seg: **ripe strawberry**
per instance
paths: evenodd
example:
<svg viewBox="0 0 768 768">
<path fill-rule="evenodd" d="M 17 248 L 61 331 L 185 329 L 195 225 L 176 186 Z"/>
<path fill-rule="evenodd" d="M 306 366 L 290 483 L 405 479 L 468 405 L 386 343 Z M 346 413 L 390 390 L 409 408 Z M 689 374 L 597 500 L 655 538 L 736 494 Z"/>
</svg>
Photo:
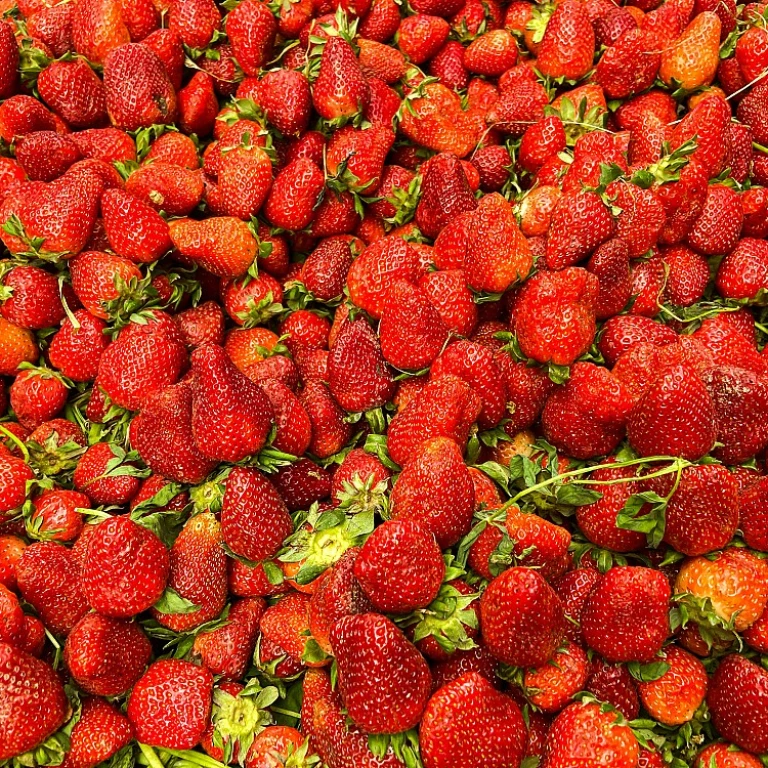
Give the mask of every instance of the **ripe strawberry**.
<svg viewBox="0 0 768 768">
<path fill-rule="evenodd" d="M 424 442 L 435 437 L 449 437 L 463 451 L 469 436 L 469 431 L 482 409 L 482 403 L 478 395 L 460 378 L 446 375 L 433 382 L 429 382 L 392 420 L 387 437 L 387 446 L 393 460 L 402 466 L 411 460 Z"/>
<path fill-rule="evenodd" d="M 157 161 L 142 166 L 131 174 L 126 181 L 125 191 L 138 198 L 159 211 L 164 211 L 171 216 L 188 216 L 200 202 L 203 196 L 203 178 L 198 171 L 161 161 Z M 214 240 L 219 234 L 223 236 L 229 231 L 224 224 L 218 225 L 211 223 L 207 226 L 201 226 L 199 232 L 208 234 L 212 227 Z M 218 226 L 225 230 L 219 233 Z M 230 243 L 230 247 L 234 248 L 234 243 Z"/>
<path fill-rule="evenodd" d="M 298 158 L 281 170 L 275 178 L 264 206 L 264 214 L 272 225 L 290 230 L 299 230 L 308 226 L 315 217 L 317 207 L 321 201 L 324 188 L 324 177 L 322 172 L 314 162 L 307 158 Z"/>
<path fill-rule="evenodd" d="M 721 736 L 748 751 L 757 754 L 765 752 L 768 747 L 768 737 L 766 733 L 766 699 L 768 699 L 768 673 L 756 664 L 737 654 L 733 654 L 726 657 L 720 664 L 711 680 L 707 700 L 715 726 Z"/>
<path fill-rule="evenodd" d="M 635 681 L 624 664 L 611 664 L 596 656 L 592 662 L 590 673 L 585 689 L 591 693 L 599 700 L 607 703 L 614 707 L 628 720 L 635 719 L 640 713 L 640 702 Z"/>
<path fill-rule="evenodd" d="M 428 237 L 435 238 L 446 225 L 456 219 L 457 215 L 476 209 L 477 205 L 467 179 L 466 173 L 460 161 L 455 156 L 444 152 L 432 159 L 423 174 L 420 199 L 416 211 L 415 221 L 422 232 Z M 525 264 L 525 246 L 520 237 L 514 237 L 514 229 L 511 243 L 506 243 L 507 249 L 514 253 L 514 274 L 518 271 L 523 272 Z M 479 280 L 484 277 L 483 263 L 481 262 L 475 268 Z M 451 266 L 462 267 L 462 263 Z"/>
<path fill-rule="evenodd" d="M 168 28 L 177 32 L 185 45 L 191 48 L 207 48 L 216 32 L 221 26 L 221 13 L 213 0 L 174 0 L 170 5 L 168 16 Z"/>
<path fill-rule="evenodd" d="M 520 763 L 524 754 L 526 740 L 525 725 L 519 709 L 513 700 L 499 692 L 477 672 L 468 672 L 440 688 L 430 700 L 425 711 L 420 731 L 422 757 L 426 768 L 444 768 L 460 765 L 464 768 L 499 768 Z"/>
<path fill-rule="evenodd" d="M 38 746 L 63 725 L 68 717 L 69 705 L 63 686 L 57 674 L 49 665 L 6 643 L 0 643 L 0 668 L 4 682 L 0 698 L 2 705 L 2 739 L 0 743 L 0 758 L 5 760 L 21 755 Z"/>
<path fill-rule="evenodd" d="M 130 42 L 130 34 L 122 19 L 121 7 L 118 0 L 88 0 L 74 10 L 72 20 L 72 40 L 75 51 L 86 58 L 99 64 L 103 64 L 109 53 L 118 47 Z"/>
<path fill-rule="evenodd" d="M 210 672 L 191 663 L 175 659 L 167 659 L 154 662 L 134 686 L 128 702 L 127 714 L 138 740 L 150 745 L 175 749 L 190 749 L 198 744 L 208 724 L 211 708 L 214 680 Z"/>
<path fill-rule="evenodd" d="M 378 614 L 369 613 L 342 617 L 331 631 L 331 642 L 338 667 L 339 690 L 350 717 L 360 727 L 370 733 L 394 733 L 412 728 L 420 721 L 431 691 L 431 678 L 428 665 L 422 656 L 390 620 Z"/>
<path fill-rule="evenodd" d="M 740 493 L 740 527 L 743 533 L 745 542 L 754 549 L 768 552 L 768 539 L 766 521 L 766 514 L 768 498 L 768 480 L 760 479 Z"/>
<path fill-rule="evenodd" d="M 55 276 L 38 267 L 21 265 L 12 267 L 3 275 L 1 293 L 5 298 L 0 308 L 0 315 L 8 321 L 24 328 L 38 330 L 58 325 L 65 317 L 64 310 L 59 292 L 59 284 Z M 62 294 L 71 302 L 75 296 L 65 287 Z"/>
<path fill-rule="evenodd" d="M 597 703 L 579 703 L 571 704 L 559 714 L 548 731 L 545 749 L 545 765 L 549 768 L 567 768 L 574 765 L 574 761 L 580 761 L 587 765 L 610 765 L 614 768 L 634 768 L 638 763 L 639 746 L 636 737 L 616 712 L 605 710 Z"/>
<path fill-rule="evenodd" d="M 276 433 L 272 444 L 276 449 L 298 456 L 302 456 L 310 445 L 312 434 L 312 426 L 308 415 L 296 396 L 286 385 L 276 379 L 266 379 L 259 384 L 270 402 L 275 416 Z"/>
<path fill-rule="evenodd" d="M 708 189 L 705 201 L 700 215 L 694 222 L 687 236 L 688 245 L 709 256 L 718 253 L 726 253 L 732 250 L 738 241 L 743 222 L 743 212 L 739 194 L 728 187 L 721 185 L 711 185 Z"/>
<path fill-rule="evenodd" d="M 687 89 L 694 89 L 710 83 L 715 76 L 719 62 L 719 52 L 721 29 L 721 23 L 717 14 L 711 11 L 704 11 L 696 15 L 673 45 L 662 53 L 659 76 L 668 86 L 673 82 Z"/>
<path fill-rule="evenodd" d="M 587 12 L 583 5 L 570 0 L 559 5 L 548 21 L 538 52 L 537 66 L 544 75 L 555 79 L 561 77 L 570 80 L 579 80 L 591 69 L 595 48 L 595 35 Z"/>
<path fill-rule="evenodd" d="M 55 417 L 62 409 L 66 402 L 68 394 L 68 388 L 61 378 L 49 369 L 41 368 L 28 368 L 19 372 L 10 388 L 10 403 L 15 412 L 18 421 L 28 429 L 33 430 L 41 424 Z"/>
<path fill-rule="evenodd" d="M 19 138 L 17 143 L 16 158 L 30 180 L 50 182 L 61 176 L 69 167 L 82 158 L 81 154 L 76 144 L 70 139 L 53 131 L 36 131 Z"/>
<path fill-rule="evenodd" d="M 143 276 L 138 267 L 129 260 L 118 256 L 100 251 L 84 251 L 70 261 L 70 271 L 73 289 L 78 299 L 90 314 L 101 319 L 110 319 L 119 309 L 120 299 L 130 299 L 136 285 L 142 280 Z"/>
<path fill-rule="evenodd" d="M 722 297 L 735 299 L 752 299 L 756 297 L 759 291 L 768 287 L 768 249 L 764 241 L 750 237 L 741 239 L 733 250 L 725 256 L 718 268 L 716 279 L 716 287 Z"/>
<path fill-rule="evenodd" d="M 257 244 L 247 225 L 234 217 L 219 216 L 201 221 L 189 219 L 176 219 L 169 223 L 170 236 L 174 246 L 184 258 L 197 264 L 213 274 L 225 278 L 236 278 L 244 275 L 257 256 Z"/>
<path fill-rule="evenodd" d="M 599 288 L 597 278 L 585 270 L 573 267 L 556 273 L 540 272 L 527 281 L 523 287 L 515 308 L 515 328 L 521 349 L 525 355 L 543 363 L 551 362 L 556 365 L 569 365 L 588 350 L 593 341 L 595 332 L 595 309 Z"/>
<path fill-rule="evenodd" d="M 29 182 L 13 189 L 0 205 L 0 219 L 3 223 L 1 238 L 12 254 L 26 253 L 55 254 L 71 257 L 82 251 L 92 233 L 96 218 L 99 197 L 103 188 L 103 182 L 93 174 L 66 174 L 49 183 Z"/>
<path fill-rule="evenodd" d="M 421 608 L 425 608 L 437 597 L 445 572 L 442 554 L 431 532 L 414 521 L 406 519 L 396 519 L 386 522 L 375 530 L 363 546 L 355 561 L 354 574 L 375 609 L 389 613 L 406 613 Z"/>
<path fill-rule="evenodd" d="M 710 451 L 714 444 L 716 433 L 714 404 L 704 384 L 694 370 L 685 365 L 675 365 L 662 374 L 636 404 L 630 414 L 627 426 L 628 438 L 633 447 L 643 455 L 678 455 L 690 460 L 697 460 Z"/>
<path fill-rule="evenodd" d="M 706 696 L 708 680 L 707 673 L 702 663 L 693 655 L 674 645 L 662 652 L 662 661 L 668 668 L 660 677 L 651 681 L 640 681 L 638 685 L 639 693 L 644 706 L 654 719 L 665 725 L 678 726 L 690 721 Z"/>
<path fill-rule="evenodd" d="M 55 634 L 66 636 L 88 610 L 88 604 L 81 586 L 76 566 L 69 550 L 61 544 L 53 542 L 36 542 L 25 549 L 17 565 L 16 573 L 19 591 L 24 599 L 32 605 L 46 626 Z"/>
<path fill-rule="evenodd" d="M 72 730 L 70 737 L 70 748 L 63 763 L 70 768 L 90 768 L 109 759 L 132 741 L 133 732 L 129 721 L 119 710 L 102 699 L 96 698 L 88 698 L 83 703 L 79 719 Z"/>
<path fill-rule="evenodd" d="M 539 667 L 527 670 L 524 676 L 524 687 L 528 692 L 528 698 L 531 704 L 546 712 L 558 712 L 566 706 L 577 692 L 583 690 L 588 674 L 590 664 L 586 654 L 579 646 L 569 643 L 563 648 L 557 651 L 551 662 Z"/>
<path fill-rule="evenodd" d="M 0 70 L 0 95 L 3 99 L 13 96 L 17 89 L 18 83 L 18 74 L 19 50 L 10 25 L 5 25 L 6 27 L 0 33 L 0 48 L 3 65 L 2 70 Z"/>
<path fill-rule="evenodd" d="M 398 45 L 407 58 L 415 64 L 422 64 L 431 59 L 440 51 L 447 39 L 450 32 L 450 26 L 446 20 L 438 16 L 421 13 L 417 13 L 401 20 L 398 31 Z"/>
<path fill-rule="evenodd" d="M 34 499 L 34 510 L 30 516 L 29 520 L 36 537 L 42 540 L 73 541 L 79 536 L 84 524 L 82 514 L 77 510 L 83 508 L 88 509 L 91 500 L 84 494 L 74 491 L 62 489 L 53 489 L 42 493 Z"/>
<path fill-rule="evenodd" d="M 212 211 L 218 215 L 235 217 L 247 221 L 258 213 L 267 197 L 272 183 L 272 165 L 267 153 L 258 147 L 244 146 L 230 150 L 221 159 L 216 186 L 209 189 L 207 196 Z"/>
<path fill-rule="evenodd" d="M 332 237 L 322 240 L 302 264 L 301 279 L 307 289 L 320 301 L 330 301 L 338 297 L 342 294 L 348 272 L 353 260 L 353 253 L 354 241 L 344 237 Z"/>
<path fill-rule="evenodd" d="M 109 618 L 97 613 L 86 613 L 68 635 L 64 650 L 64 660 L 74 680 L 86 691 L 94 695 L 110 697 L 120 695 L 128 691 L 143 673 L 150 658 L 152 651 L 149 641 L 136 623 Z"/>
<path fill-rule="evenodd" d="M 72 313 L 79 327 L 75 327 L 69 318 L 65 319 L 50 341 L 48 356 L 50 363 L 63 374 L 74 381 L 92 381 L 96 376 L 101 355 L 110 342 L 104 331 L 106 323 L 84 310 L 78 310 Z"/>
<path fill-rule="evenodd" d="M 39 102 L 30 96 L 24 95 L 15 95 L 4 101 L 0 108 L 0 135 L 5 141 L 10 142 L 16 137 L 38 130 L 56 130 L 55 116 Z"/>
<path fill-rule="evenodd" d="M 671 592 L 668 581 L 664 574 L 649 568 L 631 567 L 615 567 L 603 575 L 585 602 L 581 617 L 581 625 L 586 643 L 608 660 L 616 662 L 637 661 L 648 661 L 659 651 L 669 635 L 670 631 L 668 611 Z"/>
<path fill-rule="evenodd" d="M 170 549 L 170 575 L 168 584 L 179 596 L 195 605 L 198 609 L 187 612 L 174 612 L 172 605 L 166 612 L 154 607 L 153 614 L 158 622 L 177 632 L 188 630 L 213 619 L 220 614 L 226 604 L 227 590 L 227 557 L 221 546 L 223 542 L 221 526 L 212 513 L 205 512 L 189 519 Z"/>
<path fill-rule="evenodd" d="M 305 385 L 300 394 L 300 400 L 310 418 L 312 426 L 312 439 L 309 450 L 316 456 L 322 459 L 339 452 L 350 439 L 352 432 L 350 424 L 346 421 L 344 412 L 333 398 L 325 382 L 316 379 L 305 381 Z"/>
<path fill-rule="evenodd" d="M 23 540 L 17 536 L 10 534 L 0 535 L 0 584 L 11 590 L 16 590 L 17 586 L 16 570 L 17 564 L 27 545 Z"/>
<path fill-rule="evenodd" d="M 19 648 L 23 646 L 26 638 L 25 617 L 17 596 L 5 586 L 0 586 L 0 642 L 9 644 Z"/>
<path fill-rule="evenodd" d="M 39 356 L 40 352 L 32 332 L 8 321 L 0 316 L 0 375 L 11 376 L 16 374 L 20 365 L 25 362 L 35 363 Z"/>
<path fill-rule="evenodd" d="M 101 208 L 105 231 L 110 244 L 118 255 L 129 259 L 135 263 L 153 262 L 159 259 L 172 247 L 167 223 L 157 212 L 145 203 L 121 190 L 113 189 L 104 193 L 101 200 Z"/>
<path fill-rule="evenodd" d="M 168 581 L 170 569 L 169 552 L 156 535 L 126 517 L 107 518 L 99 523 L 90 537 L 82 575 L 83 591 L 92 607 L 107 617 L 128 618 L 138 614 L 152 606 L 161 596 Z"/>
<path fill-rule="evenodd" d="M 221 675 L 230 680 L 242 680 L 251 660 L 259 631 L 259 622 L 265 608 L 265 602 L 259 598 L 245 598 L 232 604 L 227 623 L 211 631 L 198 634 L 195 639 L 194 653 L 200 657 L 203 665 L 215 675 Z"/>
<path fill-rule="evenodd" d="M 758 759 L 738 749 L 734 745 L 723 742 L 719 742 L 710 745 L 700 752 L 695 763 L 695 768 L 759 768 L 761 764 Z M 655 768 L 655 765 L 649 764 L 649 768 Z"/>
<path fill-rule="evenodd" d="M 258 453 L 264 445 L 270 429 L 273 417 L 271 406 L 263 391 L 236 368 L 223 348 L 212 345 L 196 348 L 191 357 L 193 376 L 192 431 L 199 450 L 211 458 L 236 462 L 250 455 Z"/>
<path fill-rule="evenodd" d="M 221 515 L 222 532 L 226 543 L 235 553 L 250 560 L 259 561 L 274 557 L 287 537 L 293 532 L 293 523 L 284 502 L 270 481 L 257 471 L 236 467 L 228 477 Z"/>
<path fill-rule="evenodd" d="M 605 358 L 608 365 L 613 366 L 621 355 L 635 345 L 645 342 L 649 342 L 657 346 L 673 343 L 678 337 L 674 330 L 647 317 L 636 315 L 619 315 L 609 319 L 605 324 L 598 345 L 598 349 Z"/>
<path fill-rule="evenodd" d="M 563 639 L 565 627 L 565 618 L 562 604 L 556 593 L 538 573 L 527 568 L 515 567 L 508 569 L 491 581 L 480 601 L 480 616 L 484 640 L 489 651 L 501 662 L 518 666 L 539 666 L 550 660 Z"/>
<path fill-rule="evenodd" d="M 708 557 L 695 557 L 684 562 L 675 582 L 675 593 L 689 593 L 695 598 L 710 601 L 712 613 L 726 624 L 732 622 L 736 632 L 749 628 L 763 613 L 768 597 L 768 581 L 765 574 L 764 563 L 748 550 L 733 548 L 729 548 Z"/>
<path fill-rule="evenodd" d="M 346 323 L 334 341 L 328 361 L 328 371 L 330 392 L 341 407 L 350 412 L 364 411 L 383 405 L 391 399 L 395 390 L 393 378 L 385 363 L 379 341 L 368 323 L 362 317 L 350 322 Z"/>
<path fill-rule="evenodd" d="M 279 469 L 274 478 L 275 485 L 290 511 L 297 511 L 301 509 L 306 509 L 315 502 L 322 501 L 330 497 L 331 479 L 330 473 L 309 459 L 304 458 Z"/>
<path fill-rule="evenodd" d="M 341 37 L 330 37 L 325 44 L 320 61 L 320 69 L 312 90 L 312 101 L 315 109 L 321 117 L 327 120 L 337 120 L 354 116 L 365 108 L 369 99 L 369 87 L 362 72 L 357 58 L 350 44 Z"/>
<path fill-rule="evenodd" d="M 226 18 L 226 28 L 234 57 L 245 75 L 256 76 L 269 59 L 275 39 L 277 25 L 273 14 L 261 3 L 251 0 L 243 3 L 229 13 Z"/>
<path fill-rule="evenodd" d="M 430 302 L 439 312 L 445 326 L 451 331 L 460 336 L 469 336 L 477 323 L 477 307 L 474 302 L 474 297 L 467 284 L 466 277 L 461 269 L 430 272 L 420 278 L 418 284 L 425 292 Z"/>
</svg>

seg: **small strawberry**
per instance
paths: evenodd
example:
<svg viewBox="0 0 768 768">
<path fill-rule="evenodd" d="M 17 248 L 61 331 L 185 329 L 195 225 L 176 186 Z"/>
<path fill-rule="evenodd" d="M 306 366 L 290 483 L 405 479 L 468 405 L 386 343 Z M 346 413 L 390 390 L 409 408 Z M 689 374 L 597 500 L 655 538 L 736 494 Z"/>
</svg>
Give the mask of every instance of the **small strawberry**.
<svg viewBox="0 0 768 768">
<path fill-rule="evenodd" d="M 153 262 L 159 259 L 172 247 L 167 224 L 158 213 L 144 202 L 119 189 L 113 189 L 105 192 L 101 199 L 101 208 L 105 231 L 110 244 L 118 255 L 129 259 L 135 263 Z"/>
<path fill-rule="evenodd" d="M 127 714 L 138 740 L 149 745 L 177 749 L 190 749 L 198 744 L 208 724 L 211 710 L 214 680 L 212 674 L 207 670 L 188 662 L 175 659 L 167 659 L 154 662 L 134 686 L 128 702 Z M 180 696 L 184 706 L 179 708 L 176 704 Z"/>
<path fill-rule="evenodd" d="M 714 184 L 709 187 L 701 213 L 695 221 L 687 235 L 687 244 L 704 254 L 710 255 L 730 252 L 736 245 L 743 225 L 743 212 L 739 194 L 727 186 Z"/>
<path fill-rule="evenodd" d="M 768 248 L 765 241 L 747 237 L 741 239 L 733 250 L 728 253 L 719 265 L 716 280 L 716 287 L 722 297 L 735 299 L 754 299 L 761 290 L 768 289 Z"/>
<path fill-rule="evenodd" d="M 290 230 L 299 230 L 308 226 L 315 218 L 316 210 L 322 199 L 325 181 L 322 170 L 309 158 L 298 158 L 281 170 L 275 178 L 264 206 L 264 214 L 272 225 Z"/>
<path fill-rule="evenodd" d="M 431 678 L 428 665 L 422 656 L 390 620 L 378 614 L 369 613 L 342 617 L 331 631 L 331 643 L 338 667 L 339 690 L 350 717 L 360 727 L 371 733 L 396 733 L 413 727 L 420 721 L 431 691 Z"/>
<path fill-rule="evenodd" d="M 752 756 L 725 742 L 718 742 L 708 746 L 699 753 L 694 768 L 758 768 L 762 765 L 756 757 Z M 657 768 L 656 764 L 649 763 L 647 768 Z M 659 768 L 663 768 L 663 763 L 659 763 Z M 643 768 L 638 762 L 639 768 Z"/>
<path fill-rule="evenodd" d="M 202 200 L 204 187 L 203 178 L 199 171 L 162 161 L 155 161 L 142 166 L 131 174 L 126 181 L 125 191 L 131 194 L 159 211 L 164 211 L 171 216 L 188 216 Z M 213 227 L 212 239 L 230 234 L 226 224 L 221 224 L 222 231 L 218 230 L 218 224 L 209 223 L 208 227 L 202 226 L 196 234 L 209 233 Z M 229 246 L 234 249 L 235 243 L 230 242 Z M 182 249 L 174 240 L 174 245 Z M 181 219 L 185 224 L 188 220 Z M 201 238 L 205 245 L 205 238 Z"/>
<path fill-rule="evenodd" d="M 401 50 L 409 60 L 418 65 L 430 60 L 440 51 L 447 39 L 450 32 L 450 26 L 446 20 L 438 16 L 421 13 L 417 13 L 401 20 L 398 31 L 398 44 Z"/>
<path fill-rule="evenodd" d="M 66 403 L 69 389 L 60 376 L 49 369 L 43 368 L 24 368 L 16 377 L 10 388 L 10 403 L 19 422 L 27 428 L 33 430 L 44 422 L 54 418 L 62 409 Z"/>
<path fill-rule="evenodd" d="M 352 434 L 351 426 L 345 419 L 345 414 L 333 397 L 325 383 L 317 379 L 305 381 L 305 385 L 300 394 L 300 401 L 309 416 L 312 427 L 312 440 L 309 448 L 310 452 L 319 458 L 325 458 L 339 452 L 349 440 Z"/>
<path fill-rule="evenodd" d="M 242 221 L 233 217 L 218 216 L 200 221 L 189 219 L 175 219 L 169 224 L 170 237 L 174 246 L 183 257 L 202 267 L 213 274 L 225 278 L 237 278 L 243 276 L 252 265 L 257 255 L 257 244 L 247 225 Z"/>
<path fill-rule="evenodd" d="M 637 661 L 647 662 L 658 652 L 670 634 L 669 607 L 671 592 L 666 576 L 661 572 L 639 567 L 614 567 L 603 575 L 586 601 L 581 616 L 581 625 L 587 645 L 601 654 L 605 659 L 616 662 Z"/>
<path fill-rule="evenodd" d="M 96 698 L 88 698 L 83 703 L 79 719 L 72 730 L 70 737 L 70 748 L 63 763 L 70 768 L 92 768 L 102 762 L 108 760 L 132 741 L 133 732 L 129 721 L 119 710 L 102 699 Z"/>
<path fill-rule="evenodd" d="M 207 48 L 215 34 L 221 28 L 221 13 L 213 0 L 174 0 L 170 5 L 168 16 L 168 28 L 177 32 L 185 45 L 191 48 Z"/>
<path fill-rule="evenodd" d="M 41 540 L 72 541 L 78 537 L 84 525 L 83 516 L 78 510 L 90 508 L 90 500 L 86 495 L 76 491 L 57 489 L 45 491 L 34 499 L 34 509 L 29 519 L 29 525 L 36 538 Z"/>
</svg>

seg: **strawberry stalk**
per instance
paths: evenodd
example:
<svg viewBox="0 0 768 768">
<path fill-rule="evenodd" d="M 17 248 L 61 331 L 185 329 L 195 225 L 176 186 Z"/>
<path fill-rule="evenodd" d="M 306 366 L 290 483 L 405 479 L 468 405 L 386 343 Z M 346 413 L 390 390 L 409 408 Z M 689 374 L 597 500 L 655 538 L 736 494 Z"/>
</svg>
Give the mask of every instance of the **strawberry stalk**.
<svg viewBox="0 0 768 768">
<path fill-rule="evenodd" d="M 25 445 L 18 437 L 1 424 L 0 425 L 0 433 L 11 440 L 21 452 L 25 462 L 28 463 L 30 458 L 29 453 Z"/>
</svg>

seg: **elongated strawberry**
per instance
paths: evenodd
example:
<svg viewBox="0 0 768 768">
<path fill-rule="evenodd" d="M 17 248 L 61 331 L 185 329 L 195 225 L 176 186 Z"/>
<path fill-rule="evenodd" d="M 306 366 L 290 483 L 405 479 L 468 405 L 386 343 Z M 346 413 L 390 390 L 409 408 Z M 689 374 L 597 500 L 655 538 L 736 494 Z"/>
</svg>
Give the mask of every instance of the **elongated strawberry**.
<svg viewBox="0 0 768 768">
<path fill-rule="evenodd" d="M 369 97 L 369 87 L 360 69 L 360 65 L 350 44 L 341 37 L 330 37 L 325 44 L 320 61 L 320 69 L 312 91 L 313 105 L 320 116 L 328 120 L 351 117 L 361 112 L 367 104 Z"/>
<path fill-rule="evenodd" d="M 253 0 L 242 3 L 229 13 L 226 18 L 227 35 L 231 44 L 234 57 L 245 74 L 255 76 L 268 60 L 274 43 L 277 27 L 273 14 L 262 4 Z"/>
<path fill-rule="evenodd" d="M 543 74 L 553 78 L 563 77 L 567 79 L 577 80 L 584 76 L 591 68 L 595 47 L 595 38 L 588 14 L 582 5 L 576 2 L 565 2 L 560 5 L 549 20 L 538 53 L 538 67 Z"/>
</svg>

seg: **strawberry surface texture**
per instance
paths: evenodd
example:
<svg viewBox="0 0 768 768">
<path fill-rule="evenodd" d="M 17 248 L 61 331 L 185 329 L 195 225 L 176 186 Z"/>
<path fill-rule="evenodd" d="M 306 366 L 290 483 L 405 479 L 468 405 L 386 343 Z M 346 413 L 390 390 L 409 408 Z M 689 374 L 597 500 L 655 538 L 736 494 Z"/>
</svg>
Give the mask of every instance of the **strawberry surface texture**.
<svg viewBox="0 0 768 768">
<path fill-rule="evenodd" d="M 0 0 L 0 768 L 768 768 L 768 4 L 733 0 Z"/>
</svg>

